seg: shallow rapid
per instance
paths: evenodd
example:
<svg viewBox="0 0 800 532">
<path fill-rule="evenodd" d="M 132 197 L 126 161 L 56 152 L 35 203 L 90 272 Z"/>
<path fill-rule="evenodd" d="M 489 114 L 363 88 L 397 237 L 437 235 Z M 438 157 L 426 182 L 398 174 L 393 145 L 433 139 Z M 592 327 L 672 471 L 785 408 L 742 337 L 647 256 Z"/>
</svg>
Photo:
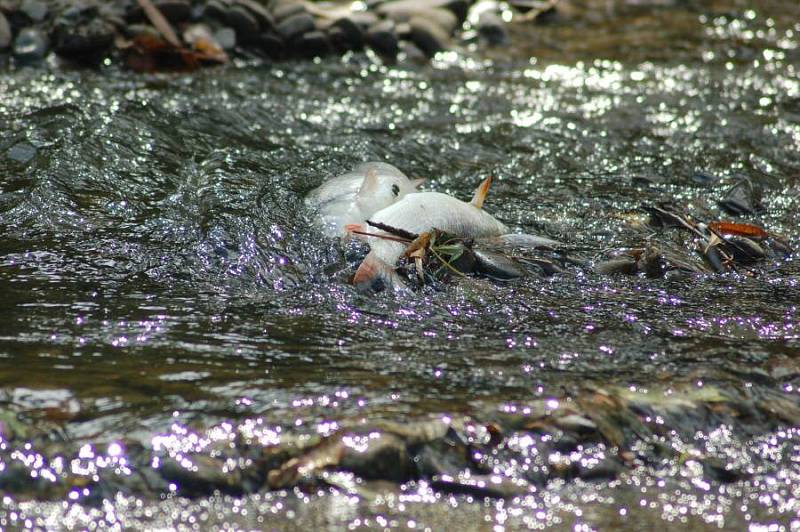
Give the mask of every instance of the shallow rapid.
<svg viewBox="0 0 800 532">
<path fill-rule="evenodd" d="M 652 230 L 641 207 L 668 201 L 704 221 L 735 219 L 758 224 L 800 247 L 800 27 L 797 8 L 766 1 L 740 13 L 723 2 L 644 13 L 634 10 L 516 30 L 512 50 L 446 52 L 429 65 L 385 65 L 363 54 L 310 63 L 242 64 L 185 75 L 148 76 L 109 70 L 17 69 L 0 77 L 0 469 L 0 527 L 156 527 L 443 528 L 576 526 L 644 530 L 675 522 L 704 528 L 797 527 L 800 508 L 800 267 L 795 254 L 729 273 L 657 278 L 599 274 L 591 266 L 613 251 L 655 246 L 687 250 L 685 236 Z M 405 294 L 361 294 L 346 282 L 367 252 L 363 244 L 326 238 L 303 199 L 316 186 L 364 161 L 384 161 L 468 202 L 476 183 L 490 174 L 496 178 L 485 207 L 510 229 L 563 241 L 579 259 L 554 275 L 532 275 L 506 283 L 471 277 Z M 718 206 L 728 188 L 744 176 L 763 188 L 762 211 L 733 218 Z M 614 47 L 604 38 L 628 22 L 629 33 Z"/>
</svg>

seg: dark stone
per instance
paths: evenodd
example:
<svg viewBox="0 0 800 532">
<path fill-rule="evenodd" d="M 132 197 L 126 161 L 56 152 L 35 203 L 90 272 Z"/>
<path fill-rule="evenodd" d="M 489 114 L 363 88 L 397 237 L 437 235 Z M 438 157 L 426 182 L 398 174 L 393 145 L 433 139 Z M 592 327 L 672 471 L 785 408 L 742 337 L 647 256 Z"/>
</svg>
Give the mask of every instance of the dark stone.
<svg viewBox="0 0 800 532">
<path fill-rule="evenodd" d="M 309 13 L 302 12 L 281 20 L 277 25 L 276 29 L 278 33 L 286 39 L 291 40 L 301 35 L 315 30 L 315 23 L 313 18 Z"/>
<path fill-rule="evenodd" d="M 720 206 L 728 213 L 732 215 L 739 215 L 752 214 L 763 209 L 761 202 L 762 191 L 760 187 L 748 179 L 742 179 L 731 187 L 727 192 L 725 198 L 719 202 Z"/>
<path fill-rule="evenodd" d="M 605 275 L 621 274 L 626 275 L 634 275 L 639 272 L 636 260 L 632 257 L 624 256 L 619 256 L 596 264 L 594 268 L 597 273 Z"/>
<path fill-rule="evenodd" d="M 108 23 L 101 19 L 94 19 L 87 23 L 79 25 L 59 25 L 54 32 L 54 51 L 60 56 L 79 59 L 84 58 L 88 60 L 98 59 L 112 45 L 116 30 Z"/>
<path fill-rule="evenodd" d="M 282 21 L 299 14 L 306 14 L 307 12 L 305 6 L 299 2 L 285 2 L 277 5 L 273 8 L 272 13 L 276 21 Z"/>
<path fill-rule="evenodd" d="M 707 186 L 719 181 L 719 177 L 710 173 L 702 171 L 698 171 L 693 174 L 690 178 L 691 181 L 696 184 L 702 186 Z"/>
<path fill-rule="evenodd" d="M 205 6 L 203 13 L 203 18 L 215 20 L 223 22 L 227 20 L 227 9 L 226 5 L 218 0 L 210 0 Z"/>
<path fill-rule="evenodd" d="M 168 21 L 174 24 L 180 23 L 189 20 L 192 14 L 192 8 L 189 0 L 154 0 L 154 4 Z M 126 17 L 129 22 L 140 22 L 146 19 L 146 15 L 139 5 L 135 3 L 128 12 Z"/>
<path fill-rule="evenodd" d="M 227 11 L 226 18 L 227 24 L 235 30 L 237 39 L 241 43 L 251 42 L 258 37 L 260 29 L 260 25 L 256 18 L 244 7 L 237 5 L 232 7 Z"/>
<path fill-rule="evenodd" d="M 284 57 L 286 50 L 285 42 L 278 34 L 271 32 L 267 32 L 260 35 L 254 44 L 263 54 L 272 59 L 279 59 Z"/>
<path fill-rule="evenodd" d="M 382 56 L 390 58 L 396 58 L 399 51 L 399 40 L 395 30 L 395 25 L 391 21 L 387 20 L 374 25 L 367 31 L 366 38 L 366 43 L 377 53 Z"/>
<path fill-rule="evenodd" d="M 275 26 L 275 19 L 266 7 L 254 0 L 237 0 L 237 4 L 243 7 L 255 17 L 259 24 L 262 31 L 272 30 Z"/>
<path fill-rule="evenodd" d="M 154 2 L 156 6 L 162 13 L 167 20 L 173 23 L 179 23 L 189 20 L 191 16 L 191 3 L 187 0 L 163 0 Z"/>
<path fill-rule="evenodd" d="M 332 42 L 334 42 L 333 35 L 337 35 L 336 43 L 341 44 L 344 50 L 358 50 L 364 47 L 364 33 L 358 24 L 348 17 L 344 17 L 336 20 L 331 26 L 329 32 Z"/>
<path fill-rule="evenodd" d="M 25 14 L 32 22 L 41 22 L 47 18 L 49 12 L 47 4 L 39 0 L 24 0 L 20 6 L 19 11 Z"/>
<path fill-rule="evenodd" d="M 398 436 L 388 433 L 381 433 L 378 437 L 364 436 L 366 449 L 357 451 L 345 446 L 340 465 L 343 470 L 350 471 L 365 479 L 383 479 L 398 482 L 404 482 L 410 479 L 413 471 L 413 466 L 405 442 Z"/>
<path fill-rule="evenodd" d="M 509 40 L 509 36 L 506 24 L 498 14 L 490 11 L 480 14 L 477 24 L 477 28 L 480 36 L 493 46 L 507 44 Z"/>
<path fill-rule="evenodd" d="M 293 47 L 301 56 L 309 58 L 327 55 L 331 50 L 330 44 L 325 34 L 320 31 L 312 31 L 302 35 L 302 36 L 293 40 Z"/>
<path fill-rule="evenodd" d="M 447 33 L 435 23 L 428 19 L 420 17 L 414 17 L 409 22 L 411 29 L 410 40 L 422 50 L 427 56 L 432 57 L 438 52 L 446 49 L 449 38 Z"/>
<path fill-rule="evenodd" d="M 47 53 L 49 44 L 47 36 L 38 28 L 24 28 L 17 36 L 14 42 L 14 54 L 18 61 L 25 63 L 28 62 L 34 62 L 43 59 Z"/>
<path fill-rule="evenodd" d="M 157 29 L 149 25 L 145 24 L 130 24 L 125 29 L 125 33 L 128 37 L 133 38 L 140 36 L 145 36 L 150 37 L 156 40 L 160 40 L 161 36 Z"/>
<path fill-rule="evenodd" d="M 37 148 L 27 141 L 23 141 L 16 144 L 9 149 L 7 153 L 8 158 L 14 161 L 22 163 L 27 163 L 35 157 L 37 153 Z"/>
<path fill-rule="evenodd" d="M 11 29 L 8 21 L 1 11 L 0 13 L 0 50 L 4 50 L 10 46 L 13 38 Z"/>
</svg>

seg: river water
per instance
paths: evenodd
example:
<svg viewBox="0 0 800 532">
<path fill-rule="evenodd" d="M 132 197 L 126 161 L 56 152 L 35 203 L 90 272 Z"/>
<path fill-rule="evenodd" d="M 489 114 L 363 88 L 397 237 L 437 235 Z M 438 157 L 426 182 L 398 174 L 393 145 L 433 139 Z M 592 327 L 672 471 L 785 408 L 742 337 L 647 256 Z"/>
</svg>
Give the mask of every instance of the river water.
<svg viewBox="0 0 800 532">
<path fill-rule="evenodd" d="M 758 224 L 800 246 L 800 9 L 779 3 L 712 2 L 665 9 L 605 9 L 544 26 L 514 28 L 514 47 L 486 52 L 467 48 L 439 55 L 430 66 L 407 61 L 391 67 L 363 54 L 308 63 L 241 64 L 184 75 L 138 75 L 108 67 L 97 72 L 49 67 L 8 70 L 0 80 L 0 444 L 1 525 L 13 528 L 150 527 L 512 529 L 527 527 L 647 529 L 679 522 L 700 529 L 800 530 L 800 265 L 795 256 L 771 259 L 735 273 L 654 278 L 597 274 L 590 266 L 615 250 L 656 246 L 686 247 L 685 239 L 647 227 L 641 206 L 669 201 L 702 220 L 733 219 L 717 206 L 728 188 L 744 176 L 763 187 L 763 212 L 735 219 Z M 551 277 L 533 275 L 507 284 L 470 278 L 404 295 L 359 293 L 346 282 L 365 250 L 322 238 L 302 200 L 309 189 L 365 160 L 383 160 L 427 181 L 425 187 L 468 198 L 482 177 L 496 176 L 485 208 L 512 228 L 564 241 L 581 260 Z M 292 456 L 307 466 L 298 480 L 267 475 L 292 472 Z"/>
</svg>

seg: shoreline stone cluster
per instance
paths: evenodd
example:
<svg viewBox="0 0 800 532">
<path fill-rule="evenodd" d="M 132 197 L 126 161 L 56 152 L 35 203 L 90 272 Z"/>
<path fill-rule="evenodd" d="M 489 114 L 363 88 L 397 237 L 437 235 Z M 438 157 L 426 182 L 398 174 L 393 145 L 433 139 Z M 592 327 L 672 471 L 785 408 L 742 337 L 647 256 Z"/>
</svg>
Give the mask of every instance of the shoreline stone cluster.
<svg viewBox="0 0 800 532">
<path fill-rule="evenodd" d="M 509 39 L 506 25 L 511 13 L 543 13 L 554 9 L 555 1 L 521 1 L 508 3 L 467 0 L 370 0 L 340 4 L 306 2 L 297 0 L 120 0 L 109 2 L 85 0 L 0 0 L 0 66 L 35 64 L 54 54 L 60 60 L 85 66 L 121 61 L 134 70 L 191 69 L 202 64 L 227 62 L 230 57 L 261 57 L 272 60 L 307 59 L 369 49 L 388 62 L 394 61 L 401 52 L 429 58 L 459 42 L 482 42 L 488 45 L 505 44 Z"/>
</svg>

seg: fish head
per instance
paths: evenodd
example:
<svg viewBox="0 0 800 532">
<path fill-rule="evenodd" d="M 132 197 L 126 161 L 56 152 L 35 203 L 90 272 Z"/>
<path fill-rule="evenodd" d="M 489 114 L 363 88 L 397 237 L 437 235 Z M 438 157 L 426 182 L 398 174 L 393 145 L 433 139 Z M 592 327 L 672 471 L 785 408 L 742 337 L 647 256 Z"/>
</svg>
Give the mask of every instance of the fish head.
<svg viewBox="0 0 800 532">
<path fill-rule="evenodd" d="M 367 171 L 356 197 L 356 203 L 361 212 L 364 219 L 368 218 L 373 214 L 395 203 L 410 193 L 416 192 L 416 188 L 421 184 L 422 180 L 410 180 L 403 175 L 385 174 L 378 173 L 373 167 Z"/>
</svg>

